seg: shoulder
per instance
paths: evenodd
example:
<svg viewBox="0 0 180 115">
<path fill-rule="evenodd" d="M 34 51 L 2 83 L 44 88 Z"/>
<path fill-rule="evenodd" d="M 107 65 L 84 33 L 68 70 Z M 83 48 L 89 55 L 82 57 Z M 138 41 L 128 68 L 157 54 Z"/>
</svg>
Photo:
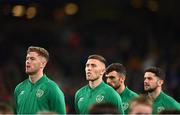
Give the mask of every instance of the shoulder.
<svg viewBox="0 0 180 115">
<path fill-rule="evenodd" d="M 106 84 L 104 86 L 104 90 L 106 90 L 112 92 L 116 92 L 112 87 Z"/>
<path fill-rule="evenodd" d="M 135 92 L 129 89 L 129 96 L 132 97 L 138 96 L 139 95 Z"/>
<path fill-rule="evenodd" d="M 105 83 L 103 90 L 102 88 L 103 92 L 103 95 L 104 93 L 105 99 L 106 101 L 112 103 L 110 102 L 117 103 L 122 102 L 120 95 L 116 92 L 118 91 L 116 91 L 110 86 L 106 84 Z"/>
<path fill-rule="evenodd" d="M 50 88 L 54 88 L 59 87 L 57 83 L 54 81 L 48 78 L 47 77 L 46 82 L 44 82 L 46 86 Z"/>
<path fill-rule="evenodd" d="M 110 86 L 106 84 L 104 85 L 104 89 L 103 89 L 107 96 L 108 95 L 111 97 L 115 96 L 120 97 L 118 93 Z"/>
<path fill-rule="evenodd" d="M 61 89 L 58 84 L 54 81 L 48 78 L 44 83 L 45 86 L 43 87 L 46 87 L 47 90 L 51 92 L 49 93 L 56 91 L 60 92 L 59 91 L 62 93 L 63 93 Z"/>
<path fill-rule="evenodd" d="M 172 97 L 167 94 L 166 95 L 163 91 L 162 94 L 163 102 L 166 102 L 167 104 L 174 105 L 179 105 L 179 103 Z"/>
<path fill-rule="evenodd" d="M 15 90 L 16 90 L 23 88 L 26 84 L 27 86 L 28 80 L 28 79 L 27 79 L 23 81 L 18 84 L 15 88 Z"/>
<path fill-rule="evenodd" d="M 163 99 L 167 101 L 172 102 L 176 101 L 174 98 L 167 94 L 163 93 Z"/>
<path fill-rule="evenodd" d="M 52 88 L 58 87 L 58 85 L 55 81 L 50 78 L 49 77 L 48 75 L 44 74 L 42 79 L 43 79 L 42 85 L 43 84 L 45 84 L 47 87 Z"/>
<path fill-rule="evenodd" d="M 88 85 L 86 85 L 82 87 L 76 91 L 76 95 L 80 94 L 78 93 L 86 92 L 88 88 Z"/>
<path fill-rule="evenodd" d="M 28 79 L 27 79 L 23 81 L 16 86 L 14 90 L 14 96 L 18 95 L 20 92 L 20 91 L 24 90 L 24 89 L 28 83 Z"/>
</svg>

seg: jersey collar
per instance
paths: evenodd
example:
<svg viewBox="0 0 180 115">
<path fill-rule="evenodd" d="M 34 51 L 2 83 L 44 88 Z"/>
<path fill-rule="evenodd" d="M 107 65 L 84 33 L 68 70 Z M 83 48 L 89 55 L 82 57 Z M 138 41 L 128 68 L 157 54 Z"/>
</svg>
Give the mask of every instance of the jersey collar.
<svg viewBox="0 0 180 115">
<path fill-rule="evenodd" d="M 101 89 L 104 85 L 105 84 L 103 80 L 98 86 L 93 89 L 88 85 L 89 89 L 92 90 L 96 90 Z"/>
<path fill-rule="evenodd" d="M 47 77 L 46 74 L 42 74 L 44 75 L 35 83 L 30 82 L 30 80 L 27 80 L 33 85 L 37 85 L 45 81 L 46 81 Z"/>
</svg>

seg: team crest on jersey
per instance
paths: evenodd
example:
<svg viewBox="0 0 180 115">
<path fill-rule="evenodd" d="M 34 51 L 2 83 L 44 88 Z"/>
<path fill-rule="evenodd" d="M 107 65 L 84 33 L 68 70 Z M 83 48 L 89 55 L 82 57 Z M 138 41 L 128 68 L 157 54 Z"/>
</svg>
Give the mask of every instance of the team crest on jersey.
<svg viewBox="0 0 180 115">
<path fill-rule="evenodd" d="M 100 94 L 101 95 L 97 95 L 96 100 L 97 103 L 99 103 L 103 101 L 104 97 L 104 96 Z"/>
<path fill-rule="evenodd" d="M 129 103 L 122 103 L 123 108 L 124 112 L 129 106 Z"/>
<path fill-rule="evenodd" d="M 161 112 L 162 111 L 166 109 L 162 106 L 161 106 L 157 108 L 157 113 Z"/>
<path fill-rule="evenodd" d="M 39 99 L 42 95 L 43 97 L 44 91 L 40 89 L 39 89 L 38 89 L 36 93 L 36 95 Z"/>
</svg>

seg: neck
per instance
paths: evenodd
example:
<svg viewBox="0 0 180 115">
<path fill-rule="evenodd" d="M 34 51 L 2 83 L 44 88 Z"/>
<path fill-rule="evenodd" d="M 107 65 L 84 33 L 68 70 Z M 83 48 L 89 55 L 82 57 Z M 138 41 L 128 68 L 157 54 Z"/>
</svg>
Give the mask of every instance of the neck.
<svg viewBox="0 0 180 115">
<path fill-rule="evenodd" d="M 152 92 L 149 92 L 148 94 L 153 100 L 157 98 L 162 90 L 161 87 L 158 87 L 157 89 Z"/>
<path fill-rule="evenodd" d="M 93 89 L 97 87 L 102 81 L 102 80 L 101 76 L 100 78 L 93 81 L 89 81 L 89 86 Z"/>
<path fill-rule="evenodd" d="M 36 83 L 41 77 L 42 79 L 43 73 L 44 72 L 40 72 L 32 75 L 29 75 L 29 79 L 32 83 Z"/>
<path fill-rule="evenodd" d="M 120 94 L 125 90 L 125 85 L 123 83 L 116 91 Z"/>
</svg>

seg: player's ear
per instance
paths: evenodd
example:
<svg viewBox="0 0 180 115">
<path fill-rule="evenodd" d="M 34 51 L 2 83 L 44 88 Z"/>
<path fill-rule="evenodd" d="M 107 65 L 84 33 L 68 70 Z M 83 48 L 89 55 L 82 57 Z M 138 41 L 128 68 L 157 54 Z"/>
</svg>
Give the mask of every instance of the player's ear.
<svg viewBox="0 0 180 115">
<path fill-rule="evenodd" d="M 46 66 L 47 62 L 45 58 L 41 58 L 41 68 L 44 68 Z"/>
<path fill-rule="evenodd" d="M 158 80 L 158 85 L 160 86 L 165 82 L 163 80 Z"/>
<path fill-rule="evenodd" d="M 101 75 L 103 76 L 105 72 L 105 69 L 102 69 Z"/>
</svg>

